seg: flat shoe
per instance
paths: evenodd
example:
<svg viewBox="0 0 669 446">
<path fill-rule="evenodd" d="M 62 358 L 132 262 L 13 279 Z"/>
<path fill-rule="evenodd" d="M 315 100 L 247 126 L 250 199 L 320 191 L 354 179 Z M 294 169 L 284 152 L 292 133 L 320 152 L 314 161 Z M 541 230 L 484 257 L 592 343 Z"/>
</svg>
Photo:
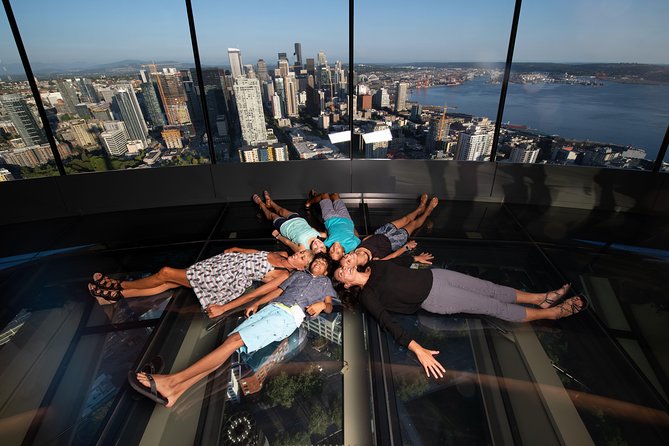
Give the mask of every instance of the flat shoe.
<svg viewBox="0 0 669 446">
<path fill-rule="evenodd" d="M 147 378 L 150 382 L 151 386 L 150 388 L 145 387 L 136 377 L 136 372 L 132 371 L 128 371 L 128 381 L 130 385 L 135 391 L 158 404 L 165 406 L 168 404 L 168 400 L 159 393 L 157 391 L 155 382 L 151 374 L 146 374 Z"/>
</svg>

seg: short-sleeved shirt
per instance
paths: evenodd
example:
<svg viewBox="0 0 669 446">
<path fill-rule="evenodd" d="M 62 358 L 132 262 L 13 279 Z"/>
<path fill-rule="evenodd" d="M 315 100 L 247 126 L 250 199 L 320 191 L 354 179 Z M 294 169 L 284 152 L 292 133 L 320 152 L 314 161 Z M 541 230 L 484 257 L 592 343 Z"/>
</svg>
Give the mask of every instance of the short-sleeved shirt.
<svg viewBox="0 0 669 446">
<path fill-rule="evenodd" d="M 290 307 L 296 304 L 304 310 L 312 304 L 323 300 L 328 296 L 332 297 L 337 296 L 331 281 L 327 276 L 315 276 L 306 271 L 294 271 L 279 287 L 285 291 L 272 302 L 280 303 Z"/>
<path fill-rule="evenodd" d="M 309 241 L 314 238 L 320 236 L 319 232 L 309 225 L 305 219 L 301 217 L 292 218 L 284 222 L 279 229 L 281 234 L 298 245 L 301 245 L 308 249 L 310 248 Z"/>
<path fill-rule="evenodd" d="M 390 241 L 385 235 L 379 234 L 374 234 L 361 242 L 360 246 L 365 248 L 369 250 L 372 254 L 372 258 L 376 258 L 381 259 L 385 257 L 393 252 Z"/>
<path fill-rule="evenodd" d="M 360 243 L 360 239 L 355 234 L 353 221 L 349 218 L 333 217 L 325 220 L 325 225 L 328 236 L 324 243 L 328 248 L 336 242 L 339 242 L 346 253 L 347 253 L 355 249 Z"/>
</svg>

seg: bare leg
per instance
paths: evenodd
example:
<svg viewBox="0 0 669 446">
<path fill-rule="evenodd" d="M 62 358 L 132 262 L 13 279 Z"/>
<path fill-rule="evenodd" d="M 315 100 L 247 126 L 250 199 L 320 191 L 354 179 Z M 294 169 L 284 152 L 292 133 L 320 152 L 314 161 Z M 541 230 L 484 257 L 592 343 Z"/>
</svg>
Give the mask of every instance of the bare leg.
<svg viewBox="0 0 669 446">
<path fill-rule="evenodd" d="M 312 205 L 318 203 L 322 200 L 331 198 L 330 197 L 327 193 L 323 193 L 321 194 L 317 194 L 311 198 L 306 201 L 305 207 L 309 208 Z"/>
<path fill-rule="evenodd" d="M 167 407 L 172 407 L 177 400 L 186 390 L 222 365 L 232 354 L 235 350 L 245 345 L 238 333 L 233 333 L 217 348 L 187 368 L 178 373 L 167 375 L 153 375 L 156 385 L 157 391 L 168 400 Z M 150 387 L 150 384 L 144 373 L 138 373 L 137 378 L 145 387 Z"/>
<path fill-rule="evenodd" d="M 403 227 L 408 232 L 409 236 L 416 230 L 421 227 L 432 212 L 436 207 L 438 203 L 438 200 L 435 196 L 430 202 L 430 203 L 422 214 Z"/>
<path fill-rule="evenodd" d="M 395 227 L 399 229 L 405 227 L 407 224 L 416 219 L 417 216 L 425 211 L 427 200 L 427 194 L 422 194 L 420 199 L 420 203 L 418 207 L 413 211 L 406 215 L 396 220 L 391 222 Z"/>
<path fill-rule="evenodd" d="M 280 216 L 271 209 L 264 203 L 262 201 L 258 195 L 253 195 L 253 200 L 260 208 L 264 215 L 267 220 L 272 221 L 280 217 Z"/>
<path fill-rule="evenodd" d="M 150 296 L 159 294 L 170 289 L 174 289 L 182 285 L 172 282 L 167 282 L 167 283 L 151 288 L 127 289 L 121 290 L 121 295 L 125 298 L 130 298 Z"/>
<path fill-rule="evenodd" d="M 174 283 L 182 286 L 191 287 L 186 275 L 186 269 L 177 269 L 169 267 L 164 267 L 157 273 L 141 279 L 130 281 L 124 281 L 120 283 L 123 290 L 130 289 L 148 289 L 163 285 L 167 283 Z"/>
<path fill-rule="evenodd" d="M 292 214 L 295 212 L 293 212 L 285 209 L 280 206 L 273 201 L 267 191 L 265 191 L 265 197 L 266 199 L 265 206 L 274 210 L 275 213 L 282 217 L 286 218 Z"/>
</svg>

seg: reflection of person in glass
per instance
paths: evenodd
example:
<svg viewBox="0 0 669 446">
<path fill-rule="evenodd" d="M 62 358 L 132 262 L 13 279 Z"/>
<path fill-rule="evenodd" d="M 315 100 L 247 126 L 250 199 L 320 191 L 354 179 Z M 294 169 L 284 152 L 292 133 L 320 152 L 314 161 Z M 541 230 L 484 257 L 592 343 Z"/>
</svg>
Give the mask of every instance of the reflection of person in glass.
<svg viewBox="0 0 669 446">
<path fill-rule="evenodd" d="M 301 217 L 298 213 L 290 211 L 280 206 L 273 201 L 268 191 L 264 191 L 265 202 L 256 193 L 252 197 L 253 201 L 258 205 L 267 220 L 270 220 L 276 229 L 272 233 L 275 238 L 296 252 L 306 249 L 310 249 L 315 254 L 327 251 L 323 242 L 319 237 L 325 238 L 328 234 L 318 231 L 309 225 L 305 218 Z"/>
<path fill-rule="evenodd" d="M 411 234 L 423 225 L 438 204 L 438 200 L 435 196 L 429 203 L 427 194 L 421 194 L 419 206 L 414 211 L 377 229 L 374 234 L 366 237 L 355 250 L 343 256 L 340 261 L 342 265 L 348 267 L 363 266 L 372 260 L 387 260 L 397 257 L 407 251 L 414 249 L 416 245 L 416 241 L 408 241 Z"/>
<path fill-rule="evenodd" d="M 309 250 L 302 251 L 290 256 L 285 252 L 271 252 L 233 247 L 213 257 L 198 262 L 186 269 L 164 267 L 157 273 L 138 280 L 122 281 L 112 279 L 100 273 L 93 274 L 93 282 L 88 285 L 89 291 L 103 305 L 122 299 L 155 295 L 176 287 L 185 286 L 193 289 L 203 309 L 207 309 L 210 305 L 222 305 L 242 295 L 254 280 L 268 282 L 275 280 L 283 281 L 288 276 L 289 271 L 306 268 L 313 259 L 313 255 Z"/>
<path fill-rule="evenodd" d="M 168 375 L 152 375 L 148 373 L 128 372 L 129 383 L 136 391 L 158 403 L 171 407 L 186 390 L 222 365 L 237 350 L 255 351 L 273 342 L 285 339 L 300 326 L 305 317 L 314 317 L 323 312 L 330 313 L 332 309 L 332 298 L 336 295 L 330 280 L 326 274 L 328 270 L 328 261 L 325 255 L 321 254 L 314 258 L 308 271 L 296 271 L 277 288 L 267 293 L 246 310 L 247 319 L 234 330 L 219 347 L 192 365 L 180 372 Z M 258 306 L 268 304 L 258 311 Z"/>
<path fill-rule="evenodd" d="M 413 351 L 429 376 L 443 377 L 444 367 L 433 357 L 439 353 L 422 347 L 398 324 L 392 319 L 389 311 L 411 315 L 421 308 L 429 312 L 441 314 L 466 313 L 488 315 L 514 322 L 523 322 L 544 319 L 559 319 L 580 312 L 585 306 L 585 301 L 578 296 L 567 299 L 560 303 L 571 287 L 567 284 L 556 290 L 543 293 L 529 293 L 445 269 L 409 269 L 413 259 L 409 256 L 402 256 L 390 261 L 372 261 L 363 272 L 354 267 L 339 267 L 334 274 L 334 279 L 342 283 L 350 292 L 343 292 L 342 302 L 351 304 L 357 299 L 383 327 L 388 330 L 399 343 Z M 519 304 L 532 304 L 539 308 L 527 307 Z"/>
</svg>

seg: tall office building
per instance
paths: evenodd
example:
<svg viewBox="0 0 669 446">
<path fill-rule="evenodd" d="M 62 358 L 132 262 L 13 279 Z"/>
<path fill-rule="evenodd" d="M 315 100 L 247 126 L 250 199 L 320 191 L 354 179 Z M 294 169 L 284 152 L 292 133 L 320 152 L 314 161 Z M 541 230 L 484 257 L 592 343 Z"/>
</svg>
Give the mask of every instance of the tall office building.
<svg viewBox="0 0 669 446">
<path fill-rule="evenodd" d="M 257 79 L 251 79 L 241 77 L 235 78 L 233 86 L 235 101 L 238 112 L 242 139 L 244 145 L 253 145 L 267 141 L 267 130 L 265 126 L 265 119 L 264 115 L 259 82 Z"/>
<path fill-rule="evenodd" d="M 306 61 L 306 67 L 308 77 L 310 75 L 315 77 L 315 62 L 313 58 L 307 58 Z"/>
<path fill-rule="evenodd" d="M 19 94 L 0 95 L 0 101 L 7 112 L 13 124 L 26 146 L 38 145 L 47 143 L 47 138 L 41 127 L 39 126 L 26 101 Z"/>
<path fill-rule="evenodd" d="M 130 139 L 142 141 L 145 148 L 147 145 L 148 130 L 138 102 L 132 87 L 129 86 L 128 88 L 118 89 L 114 95 L 114 101 L 120 113 L 121 120 L 125 123 Z"/>
<path fill-rule="evenodd" d="M 295 77 L 294 73 L 290 72 L 288 76 L 284 77 L 285 103 L 285 108 L 287 116 L 292 117 L 296 117 L 299 113 L 297 93 L 297 81 Z"/>
<path fill-rule="evenodd" d="M 446 117 L 446 107 L 444 107 L 441 117 L 438 119 L 434 119 L 430 122 L 430 126 L 428 134 L 426 138 L 426 153 L 433 153 L 439 150 L 443 150 L 446 141 L 447 141 L 450 125 Z"/>
<path fill-rule="evenodd" d="M 57 80 L 56 83 L 58 89 L 64 102 L 66 112 L 70 114 L 76 114 L 76 105 L 80 102 L 77 95 L 75 88 L 69 80 Z"/>
<path fill-rule="evenodd" d="M 272 107 L 273 117 L 278 120 L 282 118 L 283 117 L 282 113 L 282 109 L 281 98 L 277 95 L 279 94 L 274 93 L 272 97 Z"/>
<path fill-rule="evenodd" d="M 259 59 L 257 63 L 257 75 L 259 79 L 261 82 L 265 82 L 269 80 L 270 79 L 268 73 L 267 66 L 264 60 L 265 59 Z"/>
<path fill-rule="evenodd" d="M 225 101 L 219 69 L 215 68 L 211 69 L 203 69 L 202 74 L 208 114 L 210 126 L 219 136 L 223 136 L 218 131 L 217 126 L 217 122 L 220 116 L 226 116 L 226 110 Z M 222 122 L 227 125 L 227 120 L 223 120 Z M 224 134 L 228 134 L 227 129 L 225 129 Z"/>
<path fill-rule="evenodd" d="M 242 77 L 244 74 L 242 59 L 240 50 L 235 48 L 228 48 L 228 56 L 231 69 L 230 70 L 231 74 L 234 79 L 238 77 Z"/>
<path fill-rule="evenodd" d="M 456 151 L 456 160 L 484 161 L 489 157 L 491 152 L 494 132 L 494 125 L 486 118 L 482 118 L 472 123 L 468 129 L 460 133 L 458 140 Z"/>
<path fill-rule="evenodd" d="M 399 82 L 397 85 L 395 100 L 395 111 L 397 112 L 401 111 L 406 110 L 406 102 L 408 90 L 408 83 L 403 82 Z"/>
<path fill-rule="evenodd" d="M 321 67 L 326 66 L 328 65 L 326 56 L 324 52 L 323 51 L 319 51 L 317 56 L 318 62 L 318 66 Z"/>
<path fill-rule="evenodd" d="M 278 60 L 284 60 L 288 61 L 287 53 L 283 52 L 279 52 L 278 55 Z"/>
<path fill-rule="evenodd" d="M 299 71 L 299 70 L 302 66 L 302 56 L 301 43 L 294 43 L 295 53 L 294 51 L 295 60 L 294 64 L 295 68 L 295 71 Z"/>
<path fill-rule="evenodd" d="M 287 76 L 290 70 L 289 68 L 289 64 L 288 60 L 284 59 L 279 59 L 278 62 L 278 67 L 281 78 Z"/>
<path fill-rule="evenodd" d="M 166 125 L 166 122 L 164 114 L 161 108 L 161 104 L 156 90 L 156 86 L 152 80 L 147 79 L 147 82 L 140 83 L 142 100 L 139 105 L 143 105 L 146 112 L 146 116 L 152 127 L 158 127 Z"/>
</svg>

